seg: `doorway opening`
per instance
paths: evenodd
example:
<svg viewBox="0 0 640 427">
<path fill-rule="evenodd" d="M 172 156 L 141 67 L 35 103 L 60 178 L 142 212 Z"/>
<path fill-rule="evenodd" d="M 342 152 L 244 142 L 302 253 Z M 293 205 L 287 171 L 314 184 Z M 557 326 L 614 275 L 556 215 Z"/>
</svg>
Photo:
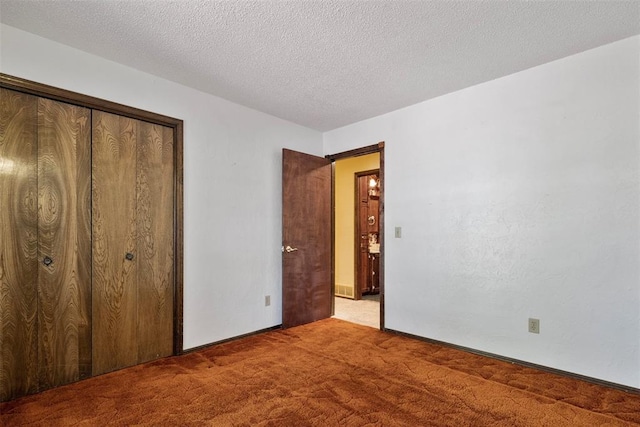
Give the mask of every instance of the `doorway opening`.
<svg viewBox="0 0 640 427">
<path fill-rule="evenodd" d="M 384 142 L 374 145 L 325 157 L 332 161 L 332 180 L 333 230 L 332 253 L 332 288 L 333 306 L 332 315 L 337 318 L 384 330 L 384 264 L 383 260 L 384 230 Z"/>
</svg>

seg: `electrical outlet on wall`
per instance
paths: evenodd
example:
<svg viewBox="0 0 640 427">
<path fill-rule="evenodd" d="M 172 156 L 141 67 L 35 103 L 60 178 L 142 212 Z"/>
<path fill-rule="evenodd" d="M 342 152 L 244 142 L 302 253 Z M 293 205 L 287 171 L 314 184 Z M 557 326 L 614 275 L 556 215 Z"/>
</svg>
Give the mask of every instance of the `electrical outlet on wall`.
<svg viewBox="0 0 640 427">
<path fill-rule="evenodd" d="M 270 306 L 271 301 L 270 299 L 270 295 L 266 295 L 265 298 L 265 306 Z"/>
<path fill-rule="evenodd" d="M 539 334 L 540 332 L 540 323 L 539 325 L 540 319 L 530 318 L 528 320 L 528 331 L 531 333 Z"/>
</svg>

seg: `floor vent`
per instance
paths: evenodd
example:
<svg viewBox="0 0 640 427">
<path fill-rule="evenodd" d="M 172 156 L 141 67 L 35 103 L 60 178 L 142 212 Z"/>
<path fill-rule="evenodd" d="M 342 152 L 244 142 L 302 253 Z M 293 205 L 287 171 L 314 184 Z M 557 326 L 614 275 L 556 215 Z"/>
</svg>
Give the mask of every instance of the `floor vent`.
<svg viewBox="0 0 640 427">
<path fill-rule="evenodd" d="M 342 285 L 336 284 L 335 291 L 335 295 L 338 296 L 352 298 L 354 297 L 354 288 L 351 286 Z"/>
</svg>

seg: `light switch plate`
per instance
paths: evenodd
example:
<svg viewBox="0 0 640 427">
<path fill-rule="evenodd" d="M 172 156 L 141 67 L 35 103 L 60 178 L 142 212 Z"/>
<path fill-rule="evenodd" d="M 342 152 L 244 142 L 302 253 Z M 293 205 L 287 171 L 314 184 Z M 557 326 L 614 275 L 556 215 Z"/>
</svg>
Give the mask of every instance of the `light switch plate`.
<svg viewBox="0 0 640 427">
<path fill-rule="evenodd" d="M 402 228 L 400 227 L 395 227 L 395 238 L 401 238 L 402 236 Z"/>
</svg>

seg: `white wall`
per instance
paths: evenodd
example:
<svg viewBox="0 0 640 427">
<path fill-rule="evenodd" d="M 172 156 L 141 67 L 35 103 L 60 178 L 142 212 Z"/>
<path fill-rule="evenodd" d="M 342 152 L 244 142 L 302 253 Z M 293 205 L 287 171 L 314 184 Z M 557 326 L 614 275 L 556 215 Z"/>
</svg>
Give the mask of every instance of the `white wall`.
<svg viewBox="0 0 640 427">
<path fill-rule="evenodd" d="M 281 149 L 285 147 L 313 154 L 322 154 L 322 138 L 320 133 L 238 105 L 10 27 L 1 25 L 0 68 L 1 72 L 177 118 L 184 120 L 184 232 L 184 348 L 190 348 L 280 324 L 281 318 Z M 264 307 L 264 295 L 271 295 L 271 307 Z"/>
<path fill-rule="evenodd" d="M 389 328 L 634 387 L 640 387 L 640 181 L 639 177 L 640 113 L 640 36 L 624 40 L 323 134 L 325 153 L 335 153 L 385 140 L 386 324 Z M 540 318 L 540 335 L 527 333 L 528 317 Z M 402 239 L 393 238 L 395 226 L 402 226 Z"/>
</svg>

